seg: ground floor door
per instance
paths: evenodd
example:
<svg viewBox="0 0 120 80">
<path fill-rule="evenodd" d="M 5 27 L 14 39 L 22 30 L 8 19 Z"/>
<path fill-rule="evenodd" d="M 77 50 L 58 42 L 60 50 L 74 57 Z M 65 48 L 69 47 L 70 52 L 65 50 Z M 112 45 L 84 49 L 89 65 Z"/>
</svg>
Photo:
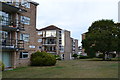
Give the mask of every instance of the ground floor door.
<svg viewBox="0 0 120 80">
<path fill-rule="evenodd" d="M 4 63 L 5 67 L 12 67 L 12 56 L 11 52 L 2 52 L 2 62 Z"/>
</svg>

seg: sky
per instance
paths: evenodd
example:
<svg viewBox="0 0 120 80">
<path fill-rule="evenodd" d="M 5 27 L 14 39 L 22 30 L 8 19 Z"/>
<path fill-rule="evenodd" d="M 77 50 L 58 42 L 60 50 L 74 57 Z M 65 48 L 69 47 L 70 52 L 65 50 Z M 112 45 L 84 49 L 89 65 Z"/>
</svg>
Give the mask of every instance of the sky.
<svg viewBox="0 0 120 80">
<path fill-rule="evenodd" d="M 87 32 L 88 29 L 93 22 L 97 20 L 106 19 L 111 19 L 115 22 L 118 22 L 118 4 L 119 0 L 32 0 L 40 4 L 38 5 L 37 10 L 37 28 L 40 29 L 44 27 L 46 27 L 50 25 L 54 25 L 65 30 L 67 30 L 71 31 L 71 37 L 72 37 L 79 40 L 79 46 L 81 46 L 81 34 Z"/>
</svg>

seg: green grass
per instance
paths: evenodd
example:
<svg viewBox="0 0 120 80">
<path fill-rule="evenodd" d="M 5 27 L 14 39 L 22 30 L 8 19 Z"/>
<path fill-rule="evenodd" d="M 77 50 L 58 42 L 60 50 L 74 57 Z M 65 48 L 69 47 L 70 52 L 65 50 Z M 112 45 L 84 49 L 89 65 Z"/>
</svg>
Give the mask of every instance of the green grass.
<svg viewBox="0 0 120 80">
<path fill-rule="evenodd" d="M 25 67 L 19 68 L 9 71 L 4 71 L 3 74 L 3 78 L 118 78 L 118 62 L 116 61 L 94 61 L 94 58 L 92 62 L 91 59 L 84 59 L 82 59 L 82 60 L 78 60 L 62 61 L 58 61 L 56 65 L 57 66 L 45 67 Z"/>
</svg>

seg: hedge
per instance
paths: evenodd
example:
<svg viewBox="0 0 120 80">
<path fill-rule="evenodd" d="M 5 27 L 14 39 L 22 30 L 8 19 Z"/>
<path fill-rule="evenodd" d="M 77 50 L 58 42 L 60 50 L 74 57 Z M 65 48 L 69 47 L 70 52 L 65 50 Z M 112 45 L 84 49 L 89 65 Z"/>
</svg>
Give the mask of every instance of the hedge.
<svg viewBox="0 0 120 80">
<path fill-rule="evenodd" d="M 50 54 L 51 53 L 41 52 L 38 51 L 34 53 L 31 55 L 31 65 L 34 66 L 52 66 L 56 64 L 56 59 L 54 55 Z"/>
</svg>

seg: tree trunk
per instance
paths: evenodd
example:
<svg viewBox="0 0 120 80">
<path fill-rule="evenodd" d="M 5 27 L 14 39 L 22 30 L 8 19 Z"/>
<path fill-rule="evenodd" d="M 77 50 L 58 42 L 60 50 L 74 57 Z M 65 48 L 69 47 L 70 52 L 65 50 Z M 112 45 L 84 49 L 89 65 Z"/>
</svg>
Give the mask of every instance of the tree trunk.
<svg viewBox="0 0 120 80">
<path fill-rule="evenodd" d="M 117 51 L 116 54 L 117 56 L 115 57 L 118 57 L 118 62 L 120 59 L 120 52 Z"/>
<path fill-rule="evenodd" d="M 107 60 L 111 60 L 110 57 L 110 53 L 108 52 L 106 52 L 107 56 Z"/>
<path fill-rule="evenodd" d="M 103 52 L 103 61 L 105 61 L 105 52 Z"/>
</svg>

